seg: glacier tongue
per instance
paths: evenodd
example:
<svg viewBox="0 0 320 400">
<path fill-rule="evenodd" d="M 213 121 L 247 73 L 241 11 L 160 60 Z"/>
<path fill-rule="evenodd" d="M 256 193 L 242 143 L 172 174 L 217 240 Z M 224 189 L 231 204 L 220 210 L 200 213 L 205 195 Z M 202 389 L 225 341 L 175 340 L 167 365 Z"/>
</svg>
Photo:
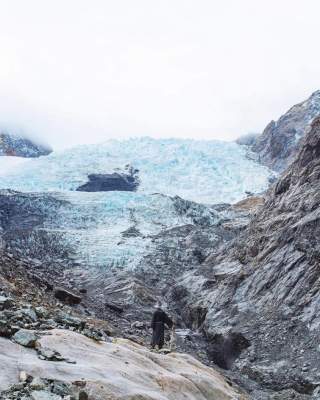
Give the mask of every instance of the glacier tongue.
<svg viewBox="0 0 320 400">
<path fill-rule="evenodd" d="M 75 251 L 77 255 L 77 261 L 84 265 L 112 267 L 128 266 L 132 268 L 136 266 L 144 253 L 152 250 L 152 238 L 160 232 L 174 227 L 189 224 L 203 224 L 207 226 L 214 225 L 220 222 L 224 216 L 212 208 L 200 204 L 189 202 L 177 197 L 173 198 L 159 194 L 148 195 L 139 193 L 123 192 L 90 193 L 76 192 L 62 192 L 54 194 L 56 199 L 66 201 L 54 218 L 47 218 L 44 227 L 48 230 L 62 232 L 64 239 Z"/>
<path fill-rule="evenodd" d="M 62 152 L 55 152 L 48 156 L 30 160 L 9 169 L 7 173 L 0 174 L 0 187 L 26 192 L 50 192 L 50 196 L 59 202 L 58 208 L 51 212 L 47 197 L 39 193 L 39 213 L 44 215 L 43 222 L 32 229 L 53 237 L 61 236 L 67 247 L 71 249 L 77 262 L 84 266 L 95 266 L 104 268 L 119 267 L 135 267 L 146 253 L 152 252 L 153 246 L 153 237 L 164 230 L 188 224 L 210 226 L 218 224 L 225 216 L 207 204 L 225 202 L 231 203 L 246 197 L 245 191 L 260 192 L 267 188 L 271 171 L 246 157 L 245 148 L 234 143 L 211 141 L 177 140 L 156 140 L 147 138 L 122 141 L 111 140 L 101 145 L 82 146 Z M 139 170 L 140 183 L 137 192 L 77 192 L 76 189 L 87 181 L 88 174 L 97 173 L 111 173 L 115 171 L 124 171 L 128 163 Z M 30 241 L 30 246 L 36 247 L 33 235 L 23 243 Z M 24 201 L 20 207 L 25 207 Z"/>
<path fill-rule="evenodd" d="M 28 161 L 5 176 L 1 176 L 0 182 L 1 188 L 8 188 L 25 191 L 64 191 L 75 190 L 81 185 L 87 182 L 89 173 L 109 173 L 118 170 L 123 170 L 128 163 L 138 169 L 141 183 L 137 191 L 150 194 L 155 192 L 172 196 L 177 195 L 183 198 L 197 202 L 213 204 L 223 202 L 233 203 L 244 198 L 246 190 L 253 193 L 261 192 L 266 189 L 271 172 L 265 167 L 246 157 L 246 149 L 242 146 L 232 142 L 184 140 L 171 139 L 163 140 L 157 140 L 149 138 L 140 138 L 121 141 L 111 140 L 99 145 L 87 145 L 60 152 L 55 152 L 48 156 Z"/>
</svg>

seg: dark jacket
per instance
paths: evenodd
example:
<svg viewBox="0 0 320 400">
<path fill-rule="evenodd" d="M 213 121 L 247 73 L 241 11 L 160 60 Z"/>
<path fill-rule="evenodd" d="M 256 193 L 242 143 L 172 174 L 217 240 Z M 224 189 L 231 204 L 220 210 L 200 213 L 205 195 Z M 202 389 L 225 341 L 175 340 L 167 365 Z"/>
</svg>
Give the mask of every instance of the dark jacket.
<svg viewBox="0 0 320 400">
<path fill-rule="evenodd" d="M 153 330 L 152 340 L 151 345 L 153 347 L 158 346 L 160 350 L 163 347 L 164 343 L 164 335 L 165 325 L 166 325 L 170 328 L 172 327 L 173 323 L 172 321 L 164 311 L 160 309 L 157 309 L 154 313 L 152 318 L 151 327 Z"/>
</svg>

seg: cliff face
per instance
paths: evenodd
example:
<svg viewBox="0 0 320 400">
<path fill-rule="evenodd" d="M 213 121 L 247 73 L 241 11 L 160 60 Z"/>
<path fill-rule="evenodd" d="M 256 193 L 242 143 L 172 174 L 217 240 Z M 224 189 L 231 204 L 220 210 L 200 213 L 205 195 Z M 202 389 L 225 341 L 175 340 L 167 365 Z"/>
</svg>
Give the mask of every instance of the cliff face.
<svg viewBox="0 0 320 400">
<path fill-rule="evenodd" d="M 294 390 L 302 395 L 311 395 L 319 384 L 320 377 L 318 344 L 320 340 L 320 194 L 320 119 L 316 119 L 312 124 L 309 133 L 301 142 L 302 147 L 296 159 L 266 196 L 265 203 L 254 216 L 245 230 L 222 250 L 211 254 L 198 270 L 184 275 L 179 284 L 173 289 L 173 293 L 181 293 L 183 287 L 185 296 L 180 301 L 191 316 L 202 314 L 202 323 L 198 326 L 205 331 L 208 341 L 208 355 L 220 365 L 250 378 L 267 388 L 278 391 Z"/>
<path fill-rule="evenodd" d="M 261 162 L 274 170 L 282 172 L 292 161 L 301 147 L 302 139 L 308 131 L 314 118 L 320 115 L 320 91 L 316 91 L 306 100 L 294 106 L 277 121 L 271 121 L 260 136 L 256 140 L 251 149 L 258 154 Z"/>
<path fill-rule="evenodd" d="M 37 157 L 50 154 L 52 151 L 51 147 L 44 146 L 36 143 L 27 138 L 15 135 L 11 135 L 6 133 L 0 133 L 0 156 L 8 156 L 29 157 Z"/>
<path fill-rule="evenodd" d="M 272 290 L 272 285 L 259 292 L 260 297 L 264 292 L 268 296 L 272 295 L 272 303 L 284 308 L 288 307 L 297 315 L 301 316 L 311 330 L 319 329 L 320 323 L 319 307 L 320 301 L 320 276 L 319 272 L 320 262 L 320 246 L 319 242 L 320 230 L 320 119 L 315 119 L 307 136 L 302 140 L 301 149 L 296 159 L 282 176 L 269 195 L 265 204 L 261 211 L 251 223 L 244 237 L 245 242 L 238 249 L 239 258 L 246 265 L 268 266 L 269 271 L 274 267 L 274 275 L 271 282 L 282 280 L 282 285 Z"/>
</svg>

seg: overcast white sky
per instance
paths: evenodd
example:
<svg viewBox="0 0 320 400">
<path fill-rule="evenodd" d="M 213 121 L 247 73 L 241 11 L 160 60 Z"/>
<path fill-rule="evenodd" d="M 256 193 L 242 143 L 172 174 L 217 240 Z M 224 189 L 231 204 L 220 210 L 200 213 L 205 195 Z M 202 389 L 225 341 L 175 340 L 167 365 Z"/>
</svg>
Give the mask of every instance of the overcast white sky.
<svg viewBox="0 0 320 400">
<path fill-rule="evenodd" d="M 320 0 L 65 0 L 0 0 L 0 126 L 38 135 L 57 148 L 78 144 L 102 141 L 108 138 L 147 135 L 155 137 L 187 137 L 231 140 L 246 132 L 261 131 L 270 120 L 277 118 L 292 105 L 304 99 L 320 87 L 319 17 Z"/>
</svg>

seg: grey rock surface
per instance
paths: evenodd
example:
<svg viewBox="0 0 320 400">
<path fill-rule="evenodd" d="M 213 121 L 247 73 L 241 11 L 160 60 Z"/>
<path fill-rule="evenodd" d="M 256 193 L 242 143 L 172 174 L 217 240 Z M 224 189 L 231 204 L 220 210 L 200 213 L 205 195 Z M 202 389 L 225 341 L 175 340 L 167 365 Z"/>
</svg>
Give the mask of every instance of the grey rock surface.
<svg viewBox="0 0 320 400">
<path fill-rule="evenodd" d="M 320 246 L 320 172 L 320 119 L 315 119 L 310 131 L 303 140 L 302 147 L 296 159 L 266 196 L 266 200 L 245 229 L 222 249 L 209 255 L 199 268 L 183 274 L 171 291 L 171 300 L 179 299 L 177 309 L 182 309 L 190 315 L 190 322 L 197 323 L 199 329 L 203 330 L 208 341 L 207 351 L 210 358 L 219 365 L 237 373 L 240 380 L 246 376 L 269 389 L 279 391 L 293 391 L 310 396 L 319 385 L 320 366 L 319 362 L 320 290 Z"/>
<path fill-rule="evenodd" d="M 252 146 L 252 150 L 257 153 L 261 162 L 273 169 L 280 172 L 284 171 L 293 160 L 301 148 L 302 140 L 310 128 L 313 119 L 320 115 L 320 91 L 318 90 L 311 95 L 308 99 L 294 106 L 276 121 L 271 121 L 267 126 L 260 137 L 258 137 Z"/>
<path fill-rule="evenodd" d="M 124 172 L 117 172 L 106 174 L 92 174 L 88 175 L 89 181 L 77 188 L 77 191 L 92 192 L 115 191 L 136 191 L 139 185 L 139 181 L 138 170 L 132 167 L 128 167 Z"/>
<path fill-rule="evenodd" d="M 15 333 L 12 339 L 17 343 L 25 347 L 31 348 L 35 348 L 38 337 L 34 331 L 30 331 L 25 329 L 21 329 Z"/>
<path fill-rule="evenodd" d="M 80 304 L 82 300 L 81 296 L 80 296 L 69 290 L 65 289 L 61 287 L 58 287 L 54 289 L 54 297 L 61 301 L 71 305 L 75 305 Z"/>
</svg>

